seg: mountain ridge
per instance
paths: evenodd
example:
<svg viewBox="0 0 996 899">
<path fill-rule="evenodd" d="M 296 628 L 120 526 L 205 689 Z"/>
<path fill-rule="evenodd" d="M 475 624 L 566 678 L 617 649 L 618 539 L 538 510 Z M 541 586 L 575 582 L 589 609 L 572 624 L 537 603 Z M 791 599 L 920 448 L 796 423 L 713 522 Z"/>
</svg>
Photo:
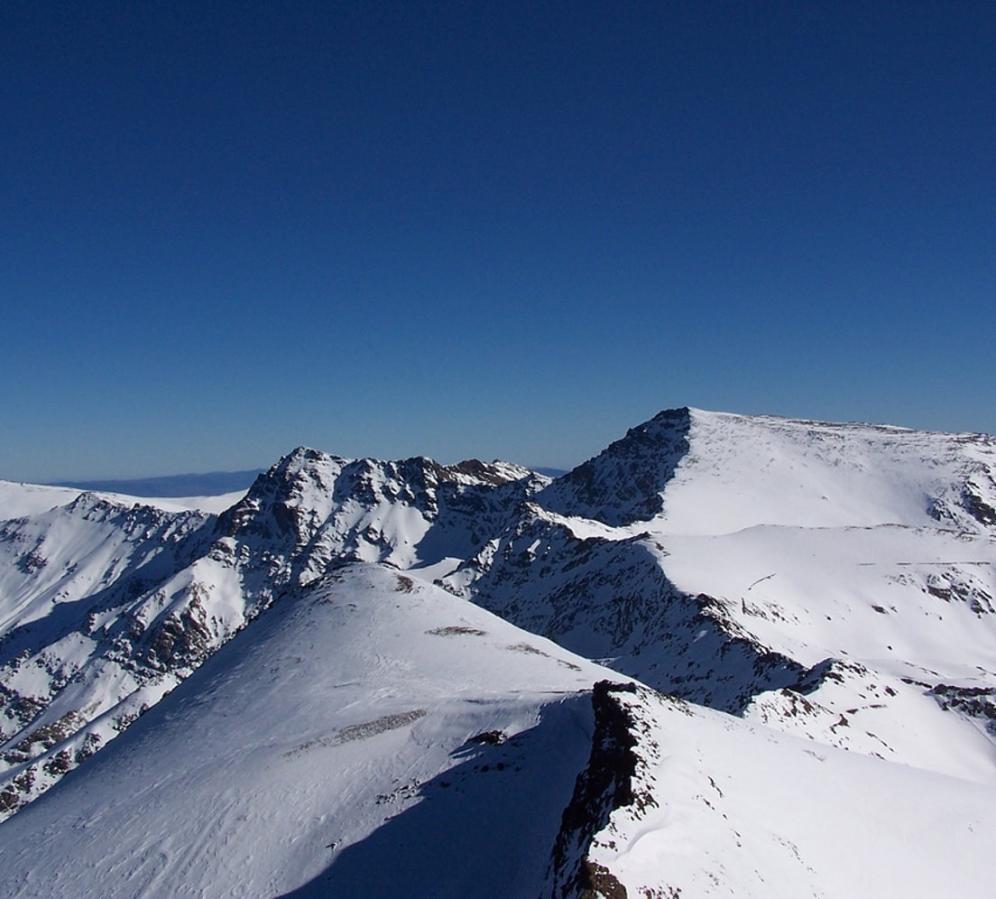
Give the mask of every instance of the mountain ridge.
<svg viewBox="0 0 996 899">
<path fill-rule="evenodd" d="M 110 751 L 116 738 L 235 639 L 299 595 L 355 571 L 368 573 L 382 602 L 396 592 L 388 583 L 490 616 L 522 634 L 508 643 L 527 646 L 533 634 L 599 665 L 601 680 L 634 678 L 650 689 L 778 735 L 933 776 L 953 776 L 987 790 L 996 782 L 996 438 L 713 412 L 686 407 L 661 412 L 556 480 L 510 463 L 469 460 L 447 466 L 421 456 L 402 460 L 351 459 L 299 446 L 256 477 L 246 493 L 218 512 L 163 508 L 99 494 L 69 493 L 67 502 L 37 512 L 38 505 L 66 494 L 0 491 L 0 519 L 5 495 L 35 512 L 0 522 L 0 815 L 18 820 L 69 772 Z M 559 891 L 582 882 L 563 849 Z M 607 883 L 626 867 L 610 854 L 600 861 Z M 58 786 L 39 808 L 65 800 Z M 356 845 L 344 859 L 367 858 Z"/>
</svg>

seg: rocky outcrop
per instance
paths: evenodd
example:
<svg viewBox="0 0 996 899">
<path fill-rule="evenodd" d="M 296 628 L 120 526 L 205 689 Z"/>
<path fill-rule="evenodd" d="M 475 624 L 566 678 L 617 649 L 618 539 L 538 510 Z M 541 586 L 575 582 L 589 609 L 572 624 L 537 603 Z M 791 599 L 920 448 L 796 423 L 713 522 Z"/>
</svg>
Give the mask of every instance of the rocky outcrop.
<svg viewBox="0 0 996 899">
<path fill-rule="evenodd" d="M 688 436 L 691 425 L 691 411 L 686 407 L 663 411 L 648 421 L 628 431 L 624 437 L 612 443 L 601 453 L 559 478 L 537 496 L 537 501 L 552 512 L 590 518 L 615 527 L 651 519 L 663 510 L 663 492 L 689 448 Z"/>
<path fill-rule="evenodd" d="M 591 753 L 586 767 L 579 773 L 571 800 L 563 812 L 561 824 L 552 852 L 547 895 L 550 899 L 626 899 L 626 890 L 609 871 L 589 858 L 588 852 L 594 837 L 607 827 L 611 814 L 621 807 L 654 801 L 651 796 L 635 792 L 634 781 L 639 756 L 635 722 L 627 709 L 614 698 L 620 692 L 637 693 L 636 685 L 600 681 L 593 686 L 592 697 L 594 724 Z"/>
</svg>

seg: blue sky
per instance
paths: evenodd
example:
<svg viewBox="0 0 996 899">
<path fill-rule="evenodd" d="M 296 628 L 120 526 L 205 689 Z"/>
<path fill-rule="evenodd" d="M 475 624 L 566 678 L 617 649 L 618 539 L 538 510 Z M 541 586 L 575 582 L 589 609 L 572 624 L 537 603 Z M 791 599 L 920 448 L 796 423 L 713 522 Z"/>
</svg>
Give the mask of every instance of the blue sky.
<svg viewBox="0 0 996 899">
<path fill-rule="evenodd" d="M 0 367 L 0 477 L 30 480 L 132 476 L 265 465 L 302 442 L 348 455 L 508 458 L 537 465 L 570 466 L 663 407 L 689 404 L 713 409 L 891 422 L 939 429 L 996 431 L 996 87 L 996 5 L 989 3 L 534 3 L 14 4 L 0 10 L 0 312 L 4 336 Z"/>
</svg>

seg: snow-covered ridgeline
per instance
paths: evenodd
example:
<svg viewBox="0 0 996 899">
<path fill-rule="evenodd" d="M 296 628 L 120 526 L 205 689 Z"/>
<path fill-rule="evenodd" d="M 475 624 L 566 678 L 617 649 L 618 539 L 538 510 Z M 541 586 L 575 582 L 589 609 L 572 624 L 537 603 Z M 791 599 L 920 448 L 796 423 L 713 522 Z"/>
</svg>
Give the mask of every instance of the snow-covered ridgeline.
<svg viewBox="0 0 996 899">
<path fill-rule="evenodd" d="M 662 897 L 733 896 L 749 899 L 874 896 L 895 899 L 949 895 L 985 898 L 991 891 L 992 862 L 988 842 L 996 824 L 996 788 L 903 766 L 890 764 L 790 736 L 635 686 L 602 684 L 595 688 L 595 734 L 592 753 L 579 778 L 555 848 L 551 895 L 560 899 L 585 895 Z"/>
<path fill-rule="evenodd" d="M 551 811 L 541 825 L 550 837 L 546 891 L 567 896 L 587 876 L 664 896 L 719 891 L 768 896 L 760 885 L 783 877 L 789 895 L 807 895 L 825 878 L 828 895 L 852 896 L 861 870 L 896 865 L 899 841 L 890 839 L 877 861 L 855 846 L 856 864 L 832 876 L 804 821 L 779 798 L 746 837 L 750 809 L 782 765 L 804 780 L 832 768 L 831 779 L 868 798 L 880 822 L 896 822 L 888 790 L 924 788 L 931 816 L 947 795 L 956 818 L 981 828 L 989 823 L 957 782 L 970 781 L 986 794 L 996 780 L 996 575 L 996 446 L 992 438 L 680 410 L 663 412 L 555 482 L 506 463 L 352 460 L 300 448 L 281 460 L 220 516 L 122 504 L 90 496 L 0 525 L 0 614 L 5 622 L 0 651 L 7 812 L 17 810 L 126 728 L 241 630 L 241 646 L 272 646 L 273 630 L 305 608 L 313 635 L 293 657 L 320 682 L 340 652 L 337 633 L 321 627 L 369 592 L 390 613 L 359 616 L 363 628 L 346 630 L 362 656 L 344 654 L 365 685 L 342 709 L 377 708 L 382 696 L 404 697 L 403 708 L 363 717 L 366 724 L 425 708 L 423 684 L 445 693 L 467 678 L 514 684 L 526 657 L 553 658 L 564 671 L 583 670 L 570 720 L 591 722 L 586 691 L 594 680 L 631 675 L 652 688 L 737 716 L 748 723 L 645 691 L 593 694 L 596 726 L 600 709 L 617 708 L 641 754 L 640 813 L 584 784 L 588 733 L 568 751 L 582 774 L 556 835 Z M 314 855 L 317 830 L 294 863 L 315 874 L 301 896 L 326 890 L 327 879 L 359 889 L 399 835 L 392 825 L 342 805 L 336 825 L 350 831 L 341 856 Z M 494 621 L 439 626 L 443 636 L 469 638 L 511 627 L 497 655 L 462 653 L 444 679 L 429 655 L 405 656 L 416 626 L 404 622 L 402 594 Z M 87 782 L 103 792 L 122 766 L 127 752 L 107 749 L 37 808 L 21 810 L 10 823 L 66 813 Z M 910 824 L 925 865 L 962 865 L 952 876 L 971 896 L 980 870 L 975 839 L 953 826 L 951 839 L 924 846 L 925 818 Z M 441 768 L 419 772 L 400 830 L 442 805 L 425 804 L 455 737 L 422 729 L 421 718 L 401 723 Z M 245 875 L 266 894 L 288 886 L 279 873 L 292 846 L 259 831 L 260 863 Z M 392 745 L 369 772 L 349 771 L 369 786 L 404 782 L 404 756 Z M 266 734 L 282 728 L 273 704 L 230 695 L 254 728 Z M 759 860 L 753 871 L 697 851 L 709 839 L 749 847 Z M 686 785 L 720 777 L 732 781 L 720 788 L 737 802 L 711 818 L 714 798 L 700 790 L 683 799 Z M 113 896 L 115 880 L 88 879 L 56 864 L 58 882 Z M 156 752 L 165 723 L 156 712 L 135 733 L 145 734 L 127 753 Z M 756 791 L 743 787 L 744 772 L 722 759 L 737 752 L 764 760 Z M 166 801 L 142 833 L 148 847 L 174 825 L 176 811 Z M 697 850 L 662 874 L 652 861 L 678 838 Z M 252 663 L 219 654 L 252 685 L 265 650 L 251 649 Z M 236 870 L 217 858 L 207 868 L 212 883 L 240 882 Z M 93 837 L 131 827 L 123 804 Z M 834 823 L 856 813 L 846 798 L 829 798 Z M 7 881 L 30 894 L 25 854 Z M 392 654 L 404 659 L 405 677 L 381 680 Z M 523 894 L 536 895 L 538 855 L 523 882 Z M 228 701 L 188 698 L 216 717 Z M 534 726 L 537 747 L 551 747 L 552 730 Z M 141 869 L 153 886 L 171 882 L 163 871 Z M 914 896 L 935 882 L 927 876 L 903 888 Z M 246 627 L 275 602 L 287 611 Z M 565 650 L 534 643 L 528 632 L 552 639 Z M 891 787 L 865 789 L 883 770 Z M 827 831 L 850 847 L 842 822 Z M 125 840 L 122 857 L 145 849 Z M 172 844 L 188 853 L 187 831 Z M 476 878 L 497 861 L 468 869 Z M 354 725 L 334 718 L 334 734 Z M 237 822 L 253 815 L 239 805 Z"/>
<path fill-rule="evenodd" d="M 591 684 L 612 674 L 449 594 L 381 565 L 353 562 L 309 587 L 294 590 L 231 641 L 153 710 L 49 795 L 4 823 L 0 896 L 132 897 L 136 895 L 261 896 L 392 895 L 400 882 L 415 896 L 536 895 L 544 882 L 561 815 L 591 746 Z"/>
</svg>

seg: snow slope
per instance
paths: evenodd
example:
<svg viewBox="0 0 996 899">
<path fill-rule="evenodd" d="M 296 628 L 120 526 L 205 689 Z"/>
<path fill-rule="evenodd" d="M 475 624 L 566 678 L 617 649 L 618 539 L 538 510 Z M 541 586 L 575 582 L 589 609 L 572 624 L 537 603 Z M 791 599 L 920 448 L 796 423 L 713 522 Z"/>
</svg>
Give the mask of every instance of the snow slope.
<svg viewBox="0 0 996 899">
<path fill-rule="evenodd" d="M 358 563 L 286 598 L 230 642 L 193 676 L 85 767 L 5 824 L 0 860 L 0 895 L 97 897 L 190 896 L 389 895 L 400 882 L 412 896 L 534 896 L 542 887 L 561 814 L 591 745 L 591 713 L 587 690 L 608 672 L 434 587 L 377 565 Z"/>
<path fill-rule="evenodd" d="M 657 526 L 671 534 L 721 534 L 759 525 L 810 527 L 873 526 L 894 523 L 915 527 L 939 526 L 975 533 L 996 533 L 996 439 L 977 434 L 941 434 L 884 426 L 827 423 L 689 410 L 688 451 L 665 490 L 664 512 Z"/>
<path fill-rule="evenodd" d="M 0 520 L 32 516 L 71 502 L 87 491 L 71 488 L 28 484 L 0 480 Z M 172 512 L 189 511 L 199 511 L 216 514 L 221 512 L 238 502 L 246 494 L 244 490 L 219 495 L 191 497 L 135 497 L 123 494 L 102 491 L 95 494 L 101 498 L 123 505 L 139 504 Z"/>
<path fill-rule="evenodd" d="M 996 789 L 883 762 L 791 737 L 639 688 L 633 690 L 598 689 L 602 701 L 596 727 L 597 747 L 576 789 L 572 805 L 601 808 L 601 814 L 560 836 L 553 895 L 577 896 L 587 887 L 604 896 L 702 897 L 735 896 L 744 899 L 786 899 L 869 896 L 879 899 L 951 896 L 983 898 L 991 895 L 995 862 L 988 847 L 996 827 Z"/>
</svg>

